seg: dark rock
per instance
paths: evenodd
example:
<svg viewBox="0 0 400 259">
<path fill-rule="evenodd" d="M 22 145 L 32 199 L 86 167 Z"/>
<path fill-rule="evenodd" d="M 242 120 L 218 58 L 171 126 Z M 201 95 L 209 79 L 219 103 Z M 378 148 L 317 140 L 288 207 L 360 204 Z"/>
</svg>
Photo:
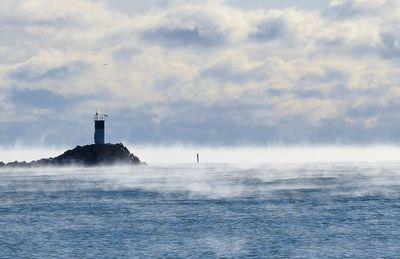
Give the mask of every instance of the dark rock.
<svg viewBox="0 0 400 259">
<path fill-rule="evenodd" d="M 128 149 L 121 143 L 117 144 L 107 144 L 95 145 L 77 146 L 76 148 L 67 151 L 63 154 L 59 156 L 52 159 L 51 163 L 56 165 L 73 164 L 80 164 L 89 166 L 98 165 L 123 164 L 140 164 L 141 162 L 137 157 L 130 153 Z"/>
<path fill-rule="evenodd" d="M 76 165 L 91 166 L 123 164 L 126 165 L 136 165 L 143 164 L 140 159 L 131 153 L 121 142 L 117 144 L 103 144 L 97 145 L 95 144 L 82 146 L 78 146 L 71 150 L 69 150 L 56 157 L 37 160 L 29 163 L 25 162 L 18 162 L 16 161 L 8 163 L 4 166 L 11 167 L 20 167 L 43 166 L 53 166 Z"/>
<path fill-rule="evenodd" d="M 26 167 L 30 164 L 25 161 L 20 162 L 16 161 L 13 162 L 10 162 L 4 165 L 4 166 L 9 167 Z"/>
</svg>

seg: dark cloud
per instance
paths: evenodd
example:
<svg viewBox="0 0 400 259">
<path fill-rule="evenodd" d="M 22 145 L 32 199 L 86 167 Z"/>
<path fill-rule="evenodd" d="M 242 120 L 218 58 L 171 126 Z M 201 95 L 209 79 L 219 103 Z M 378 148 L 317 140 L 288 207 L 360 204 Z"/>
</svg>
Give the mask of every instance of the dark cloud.
<svg viewBox="0 0 400 259">
<path fill-rule="evenodd" d="M 271 109 L 273 107 L 236 104 L 218 104 L 211 106 L 190 102 L 177 102 L 169 104 L 170 108 L 177 113 L 157 123 L 152 120 L 153 114 L 149 112 L 150 107 L 133 110 L 116 110 L 110 113 L 110 117 L 107 123 L 107 141 L 114 142 L 127 142 L 139 144 L 171 144 L 182 143 L 220 145 L 230 146 L 252 144 L 262 145 L 271 144 L 330 144 L 334 143 L 345 144 L 381 143 L 387 141 L 394 143 L 400 143 L 400 137 L 397 130 L 400 126 L 400 116 L 397 111 L 399 107 L 384 108 L 386 115 L 380 119 L 378 126 L 367 128 L 361 121 L 376 113 L 373 108 L 364 114 L 350 114 L 361 122 L 351 125 L 342 118 L 329 119 L 319 124 L 311 124 L 301 116 L 289 116 L 282 118 L 274 124 L 260 123 L 260 118 L 254 118 L 251 112 Z M 48 143 L 71 146 L 91 143 L 93 135 L 93 124 L 91 114 L 72 119 L 55 115 L 42 117 L 32 122 L 9 123 L 3 126 L 0 142 L 4 144 L 11 144 L 17 141 L 23 144 L 44 144 Z M 76 128 L 80 129 L 78 134 L 71 134 Z M 34 140 L 25 136 L 35 136 Z M 254 121 L 258 119 L 258 123 L 248 123 Z"/>
<path fill-rule="evenodd" d="M 329 96 L 334 99 L 343 100 L 350 99 L 348 98 L 353 98 L 357 96 L 355 92 L 347 88 L 343 83 L 338 83 L 340 84 L 336 84 L 333 88 L 329 90 Z"/>
<path fill-rule="evenodd" d="M 175 75 L 176 76 L 170 75 L 172 76 L 169 76 L 160 80 L 156 80 L 154 83 L 154 89 L 159 91 L 163 91 L 166 93 L 173 91 L 173 89 L 182 85 L 182 82 L 179 77 Z"/>
<path fill-rule="evenodd" d="M 222 83 L 231 82 L 235 83 L 240 84 L 246 83 L 250 81 L 262 81 L 268 78 L 266 74 L 267 70 L 265 66 L 262 66 L 251 69 L 241 69 L 237 66 L 240 64 L 234 65 L 236 64 L 225 63 L 206 69 L 199 74 L 199 79 L 207 79 L 211 78 L 216 80 Z"/>
<path fill-rule="evenodd" d="M 347 111 L 347 114 L 352 118 L 360 119 L 364 119 L 373 116 L 379 116 L 383 118 L 390 116 L 397 115 L 398 112 L 400 108 L 400 105 L 396 103 L 392 102 L 384 104 L 373 104 L 365 105 L 360 107 L 352 108 Z"/>
<path fill-rule="evenodd" d="M 285 89 L 269 88 L 264 92 L 268 95 L 266 96 L 272 97 L 270 96 L 275 97 L 281 97 L 286 95 L 291 92 Z"/>
<path fill-rule="evenodd" d="M 325 47 L 329 50 L 335 49 L 335 50 L 339 48 L 344 46 L 345 44 L 346 43 L 344 38 L 340 36 L 334 36 L 336 37 L 326 39 L 326 38 L 317 39 L 316 41 L 317 45 L 322 46 L 320 47 Z M 325 48 L 324 51 L 326 51 Z"/>
<path fill-rule="evenodd" d="M 66 107 L 70 104 L 70 100 L 62 96 L 49 91 L 40 89 L 36 90 L 32 89 L 14 89 L 9 92 L 9 100 L 12 104 L 20 109 L 25 108 L 46 108 L 54 110 L 58 110 Z"/>
<path fill-rule="evenodd" d="M 331 41 L 319 41 L 319 43 L 325 53 L 340 53 L 349 55 L 358 58 L 370 56 L 375 56 L 384 59 L 389 59 L 398 60 L 400 57 L 400 39 L 398 35 L 397 28 L 393 28 L 394 31 L 390 31 L 380 32 L 378 42 L 370 42 L 354 41 L 356 42 L 347 41 L 342 38 L 337 38 Z"/>
<path fill-rule="evenodd" d="M 152 115 L 145 111 L 137 112 L 137 118 L 134 123 L 130 125 L 131 130 L 121 130 L 126 132 L 125 136 L 130 141 L 136 143 L 144 143 L 148 142 L 169 144 L 178 143 L 209 144 L 220 144 L 224 145 L 247 144 L 252 142 L 256 139 L 264 143 L 273 141 L 273 137 L 275 136 L 273 128 L 252 127 L 241 124 L 233 118 L 239 111 L 242 113 L 248 111 L 243 105 L 238 104 L 239 106 L 235 107 L 219 104 L 212 106 L 207 106 L 199 103 L 187 102 L 176 102 L 169 105 L 177 114 L 164 120 L 159 123 L 155 123 L 150 120 Z M 127 126 L 120 125 L 121 129 Z M 131 134 L 134 132 L 138 134 Z"/>
<path fill-rule="evenodd" d="M 196 27 L 194 28 L 172 28 L 165 27 L 152 30 L 146 32 L 142 35 L 145 40 L 170 47 L 208 47 L 219 46 L 223 44 L 226 40 L 225 36 L 220 32 L 214 29 L 206 31 Z"/>
<path fill-rule="evenodd" d="M 343 84 L 349 79 L 347 73 L 338 70 L 332 69 L 327 69 L 320 73 L 309 73 L 305 74 L 298 79 L 291 88 L 269 88 L 264 92 L 269 96 L 275 97 L 294 96 L 302 100 L 312 98 L 323 99 L 328 97 L 333 100 L 342 100 L 347 99 L 350 97 L 354 97 L 354 92 L 346 88 Z"/>
<path fill-rule="evenodd" d="M 348 19 L 361 16 L 370 15 L 376 13 L 376 9 L 373 8 L 369 5 L 356 0 L 343 0 L 341 1 L 336 3 L 330 6 L 328 10 L 327 9 L 324 16 L 329 17 L 335 19 Z"/>
<path fill-rule="evenodd" d="M 63 146 L 72 147 L 93 142 L 92 116 L 89 113 L 86 120 L 82 120 L 76 116 L 73 121 L 69 115 L 63 116 L 59 114 L 44 114 L 34 120 L 21 120 L 17 122 L 10 122 L 2 126 L 2 134 L 0 134 L 0 142 L 3 146 L 8 145 L 13 146 L 16 142 L 22 145 L 41 146 Z"/>
<path fill-rule="evenodd" d="M 131 47 L 122 47 L 120 48 L 119 48 L 113 52 L 113 57 L 116 61 L 123 62 L 128 62 L 134 57 L 140 53 L 141 53 L 141 50 L 139 48 Z"/>
<path fill-rule="evenodd" d="M 399 59 L 400 57 L 400 40 L 398 28 L 396 32 L 387 32 L 381 33 L 380 38 L 380 43 L 381 43 L 379 47 L 380 53 L 383 58 L 392 59 Z"/>
<path fill-rule="evenodd" d="M 281 18 L 275 18 L 271 19 L 268 19 L 261 22 L 257 25 L 254 32 L 250 34 L 250 39 L 253 39 L 259 41 L 268 41 L 275 40 L 283 36 L 287 33 L 287 26 L 285 21 Z"/>
<path fill-rule="evenodd" d="M 157 26 L 148 29 L 141 34 L 142 38 L 146 41 L 169 47 L 175 47 L 179 48 L 186 47 L 209 47 L 220 46 L 227 42 L 227 35 L 222 31 L 218 22 L 206 14 L 198 12 L 190 16 L 189 14 L 176 12 L 168 16 Z"/>
<path fill-rule="evenodd" d="M 338 49 L 347 50 L 347 53 L 351 55 L 356 57 L 375 56 L 384 59 L 399 61 L 400 57 L 400 40 L 398 28 L 392 28 L 392 31 L 384 31 L 379 34 L 379 41 L 376 43 L 364 42 L 348 43 L 338 46 Z"/>
<path fill-rule="evenodd" d="M 324 98 L 325 96 L 321 91 L 315 90 L 310 90 L 304 89 L 306 90 L 299 90 L 295 91 L 295 95 L 301 99 L 316 98 Z"/>
<path fill-rule="evenodd" d="M 329 96 L 333 99 L 339 99 L 344 97 L 351 92 L 346 89 L 342 88 L 341 84 L 348 81 L 348 77 L 347 73 L 335 69 L 331 69 L 327 68 L 321 73 L 307 73 L 300 77 L 296 84 L 296 87 L 293 91 L 298 97 L 303 98 L 321 98 Z M 324 87 L 325 84 L 329 85 L 331 87 Z"/>
<path fill-rule="evenodd" d="M 323 71 L 324 72 L 319 74 L 315 73 L 309 73 L 305 74 L 300 78 L 299 82 L 303 85 L 315 84 L 322 83 L 340 81 L 346 80 L 348 79 L 348 75 L 344 72 L 336 69 L 330 69 L 328 68 Z"/>
<path fill-rule="evenodd" d="M 32 82 L 36 82 L 46 80 L 63 80 L 68 79 L 72 77 L 75 77 L 85 72 L 91 66 L 87 63 L 83 62 L 74 62 L 69 64 L 53 67 L 48 69 L 44 71 L 39 73 L 35 72 L 36 71 L 34 65 L 27 65 L 10 72 L 8 75 L 10 78 L 19 81 Z"/>
<path fill-rule="evenodd" d="M 238 105 L 236 108 L 226 105 L 205 106 L 200 104 L 186 103 L 177 103 L 171 106 L 180 111 L 177 116 L 172 117 L 157 124 L 152 123 L 145 115 L 136 121 L 143 126 L 139 132 L 132 127 L 131 131 L 139 134 L 127 136 L 132 142 L 146 143 L 146 141 L 161 143 L 183 143 L 229 145 L 257 144 L 262 145 L 273 143 L 291 144 L 308 143 L 320 144 L 329 143 L 351 144 L 358 143 L 379 143 L 389 140 L 400 144 L 400 136 L 392 129 L 400 126 L 400 116 L 392 110 L 377 126 L 368 128 L 362 123 L 352 125 L 346 122 L 344 118 L 336 118 L 327 120 L 319 124 L 311 124 L 301 116 L 288 116 L 273 124 L 267 124 L 257 123 L 257 126 L 248 122 L 256 119 L 250 115 L 252 111 L 263 109 L 267 110 L 271 107 L 266 107 Z M 392 124 L 391 119 L 397 119 L 398 123 Z M 142 121 L 147 121 L 145 127 Z M 237 116 L 243 117 L 238 121 Z M 367 119 L 367 116 L 359 119 Z"/>
</svg>

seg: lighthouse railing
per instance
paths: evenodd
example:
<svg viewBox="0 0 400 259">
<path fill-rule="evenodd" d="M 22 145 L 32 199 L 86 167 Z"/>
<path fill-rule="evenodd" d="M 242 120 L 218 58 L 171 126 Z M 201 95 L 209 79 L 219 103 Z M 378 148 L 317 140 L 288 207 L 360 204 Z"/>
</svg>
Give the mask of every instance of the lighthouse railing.
<svg viewBox="0 0 400 259">
<path fill-rule="evenodd" d="M 106 114 L 95 114 L 94 117 L 94 121 L 105 121 L 105 118 L 108 117 Z"/>
</svg>

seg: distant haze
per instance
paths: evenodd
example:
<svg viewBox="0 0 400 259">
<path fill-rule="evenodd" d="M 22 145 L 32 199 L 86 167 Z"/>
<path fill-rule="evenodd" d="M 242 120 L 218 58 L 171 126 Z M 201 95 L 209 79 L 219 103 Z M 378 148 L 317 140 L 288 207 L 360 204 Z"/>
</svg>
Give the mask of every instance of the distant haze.
<svg viewBox="0 0 400 259">
<path fill-rule="evenodd" d="M 158 0 L 150 1 L 104 0 L 93 1 L 85 0 L 1 0 L 0 5 L 0 139 L 0 146 L 75 146 L 94 142 L 92 115 L 97 111 L 106 113 L 110 116 L 106 124 L 106 141 L 130 143 L 143 146 L 175 144 L 233 146 L 262 145 L 311 145 L 400 144 L 400 73 L 399 69 L 400 45 L 400 2 L 395 0 L 267 1 L 225 0 L 211 1 Z"/>
<path fill-rule="evenodd" d="M 392 146 L 288 146 L 273 146 L 263 147 L 259 146 L 235 147 L 197 146 L 181 146 L 177 145 L 169 146 L 160 146 L 127 144 L 128 149 L 151 166 L 159 165 L 196 164 L 196 154 L 199 152 L 200 164 L 232 164 L 247 165 L 251 164 L 256 165 L 266 164 L 273 165 L 291 164 L 318 163 L 335 163 L 339 165 L 342 163 L 360 163 L 368 165 L 370 163 L 398 163 L 400 155 L 400 147 Z M 23 161 L 29 161 L 58 156 L 71 147 L 59 148 L 31 147 L 16 147 L 7 148 L 0 148 L 0 161 L 11 162 L 16 160 Z"/>
</svg>

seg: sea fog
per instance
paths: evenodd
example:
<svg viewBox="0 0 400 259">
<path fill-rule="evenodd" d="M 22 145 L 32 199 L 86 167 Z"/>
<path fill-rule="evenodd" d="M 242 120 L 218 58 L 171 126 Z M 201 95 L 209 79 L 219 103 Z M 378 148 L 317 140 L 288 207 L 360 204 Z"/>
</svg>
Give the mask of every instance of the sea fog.
<svg viewBox="0 0 400 259">
<path fill-rule="evenodd" d="M 253 147 L 227 149 L 204 147 L 127 147 L 146 162 L 147 166 L 84 167 L 0 169 L 0 258 L 11 258 L 76 257 L 80 258 L 187 257 L 229 258 L 233 257 L 304 258 L 346 257 L 359 258 L 396 257 L 400 252 L 400 150 L 395 147 L 342 148 L 334 147 L 259 148 Z M 34 149 L 15 154 L 27 157 L 10 159 L 36 159 L 41 157 L 29 156 Z M 59 151 L 52 148 L 47 155 L 57 155 Z M 196 153 L 200 153 L 200 164 L 196 164 Z"/>
<path fill-rule="evenodd" d="M 127 144 L 127 148 L 142 160 L 150 164 L 188 164 L 196 162 L 196 154 L 199 153 L 201 163 L 247 164 L 295 163 L 346 162 L 395 162 L 400 160 L 400 147 L 396 146 L 383 145 L 365 146 L 261 146 L 245 146 L 231 147 L 209 146 L 173 145 L 139 145 Z M 0 161 L 7 162 L 16 161 L 30 161 L 42 158 L 53 157 L 61 154 L 65 151 L 74 147 L 23 147 L 17 144 L 17 146 L 0 147 Z"/>
</svg>

